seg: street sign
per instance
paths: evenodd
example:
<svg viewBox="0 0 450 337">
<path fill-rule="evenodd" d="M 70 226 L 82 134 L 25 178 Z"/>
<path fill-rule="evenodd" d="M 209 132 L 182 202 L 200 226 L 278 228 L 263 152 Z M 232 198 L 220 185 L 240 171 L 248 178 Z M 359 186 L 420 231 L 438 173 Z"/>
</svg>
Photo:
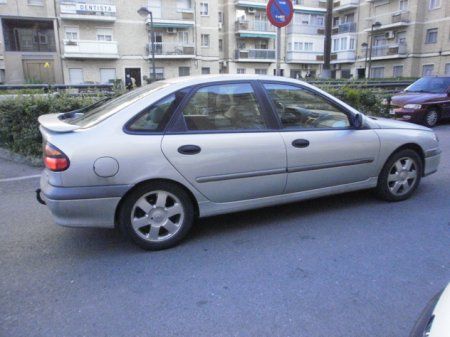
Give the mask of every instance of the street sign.
<svg viewBox="0 0 450 337">
<path fill-rule="evenodd" d="M 289 24 L 292 19 L 294 11 L 293 6 L 291 0 L 270 0 L 267 5 L 266 10 L 267 15 L 269 20 L 271 24 L 279 28 L 283 27 Z"/>
</svg>

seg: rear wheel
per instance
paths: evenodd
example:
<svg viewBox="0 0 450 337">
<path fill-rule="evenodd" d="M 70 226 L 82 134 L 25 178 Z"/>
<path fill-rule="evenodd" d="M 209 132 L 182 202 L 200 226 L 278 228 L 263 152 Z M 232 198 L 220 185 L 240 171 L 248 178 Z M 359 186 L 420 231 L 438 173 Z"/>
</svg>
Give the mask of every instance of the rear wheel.
<svg viewBox="0 0 450 337">
<path fill-rule="evenodd" d="M 419 155 L 414 150 L 406 149 L 393 154 L 385 164 L 379 176 L 378 183 L 376 190 L 379 197 L 388 201 L 401 201 L 407 199 L 413 194 L 420 182 L 422 169 L 422 161 Z"/>
<path fill-rule="evenodd" d="M 439 119 L 439 112 L 435 109 L 431 109 L 425 114 L 424 119 L 424 124 L 428 127 L 433 127 L 438 123 Z"/>
<path fill-rule="evenodd" d="M 137 244 L 141 247 L 148 250 L 158 250 L 172 247 L 179 243 L 186 235 L 189 231 L 192 225 L 194 217 L 194 212 L 192 203 L 188 194 L 181 188 L 173 184 L 162 182 L 156 182 L 140 186 L 133 191 L 125 200 L 121 208 L 119 216 L 119 223 L 123 232 Z"/>
</svg>

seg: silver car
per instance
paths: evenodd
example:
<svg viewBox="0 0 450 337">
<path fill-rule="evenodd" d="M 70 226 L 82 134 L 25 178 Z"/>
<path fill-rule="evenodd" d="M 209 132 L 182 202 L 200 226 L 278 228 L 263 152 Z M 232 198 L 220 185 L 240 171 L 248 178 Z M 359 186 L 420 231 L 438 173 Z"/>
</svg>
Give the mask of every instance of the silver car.
<svg viewBox="0 0 450 337">
<path fill-rule="evenodd" d="M 413 124 L 366 116 L 323 91 L 297 80 L 267 76 L 216 75 L 175 79 L 157 82 L 114 99 L 74 112 L 41 116 L 39 120 L 44 142 L 44 160 L 46 167 L 42 174 L 38 199 L 49 207 L 58 225 L 82 227 L 118 227 L 139 246 L 153 250 L 174 246 L 187 234 L 196 218 L 257 208 L 363 189 L 374 189 L 380 197 L 388 201 L 399 201 L 410 197 L 423 177 L 437 171 L 441 152 L 436 135 L 428 128 Z"/>
</svg>

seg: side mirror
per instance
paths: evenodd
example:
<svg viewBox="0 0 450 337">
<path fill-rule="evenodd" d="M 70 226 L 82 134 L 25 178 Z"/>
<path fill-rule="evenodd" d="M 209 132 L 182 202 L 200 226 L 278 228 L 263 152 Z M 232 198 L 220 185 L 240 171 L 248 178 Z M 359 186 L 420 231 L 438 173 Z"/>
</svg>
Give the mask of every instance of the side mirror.
<svg viewBox="0 0 450 337">
<path fill-rule="evenodd" d="M 363 118 L 362 114 L 358 113 L 354 115 L 352 120 L 352 124 L 354 128 L 358 129 L 362 128 L 363 124 Z"/>
</svg>

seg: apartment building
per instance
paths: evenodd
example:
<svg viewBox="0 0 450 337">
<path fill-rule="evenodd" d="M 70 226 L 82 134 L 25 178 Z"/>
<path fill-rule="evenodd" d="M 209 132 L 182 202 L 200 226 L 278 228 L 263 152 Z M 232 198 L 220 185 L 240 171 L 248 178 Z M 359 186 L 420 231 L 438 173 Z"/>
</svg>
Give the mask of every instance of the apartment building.
<svg viewBox="0 0 450 337">
<path fill-rule="evenodd" d="M 277 32 L 267 19 L 265 9 L 268 0 L 21 0 L 0 0 L 0 83 L 105 83 L 131 75 L 139 86 L 152 76 L 152 62 L 150 32 L 153 27 L 156 77 L 161 78 L 214 73 L 275 74 Z M 450 73 L 450 0 L 335 0 L 333 9 L 332 46 L 332 76 L 338 78 L 361 78 L 367 76 L 370 63 L 371 77 L 406 77 Z M 323 64 L 326 0 L 293 0 L 294 14 L 291 24 L 281 30 L 281 71 L 283 76 L 300 78 L 320 76 Z M 141 7 L 146 7 L 153 13 L 153 25 L 149 17 L 141 17 L 136 11 Z"/>
</svg>

